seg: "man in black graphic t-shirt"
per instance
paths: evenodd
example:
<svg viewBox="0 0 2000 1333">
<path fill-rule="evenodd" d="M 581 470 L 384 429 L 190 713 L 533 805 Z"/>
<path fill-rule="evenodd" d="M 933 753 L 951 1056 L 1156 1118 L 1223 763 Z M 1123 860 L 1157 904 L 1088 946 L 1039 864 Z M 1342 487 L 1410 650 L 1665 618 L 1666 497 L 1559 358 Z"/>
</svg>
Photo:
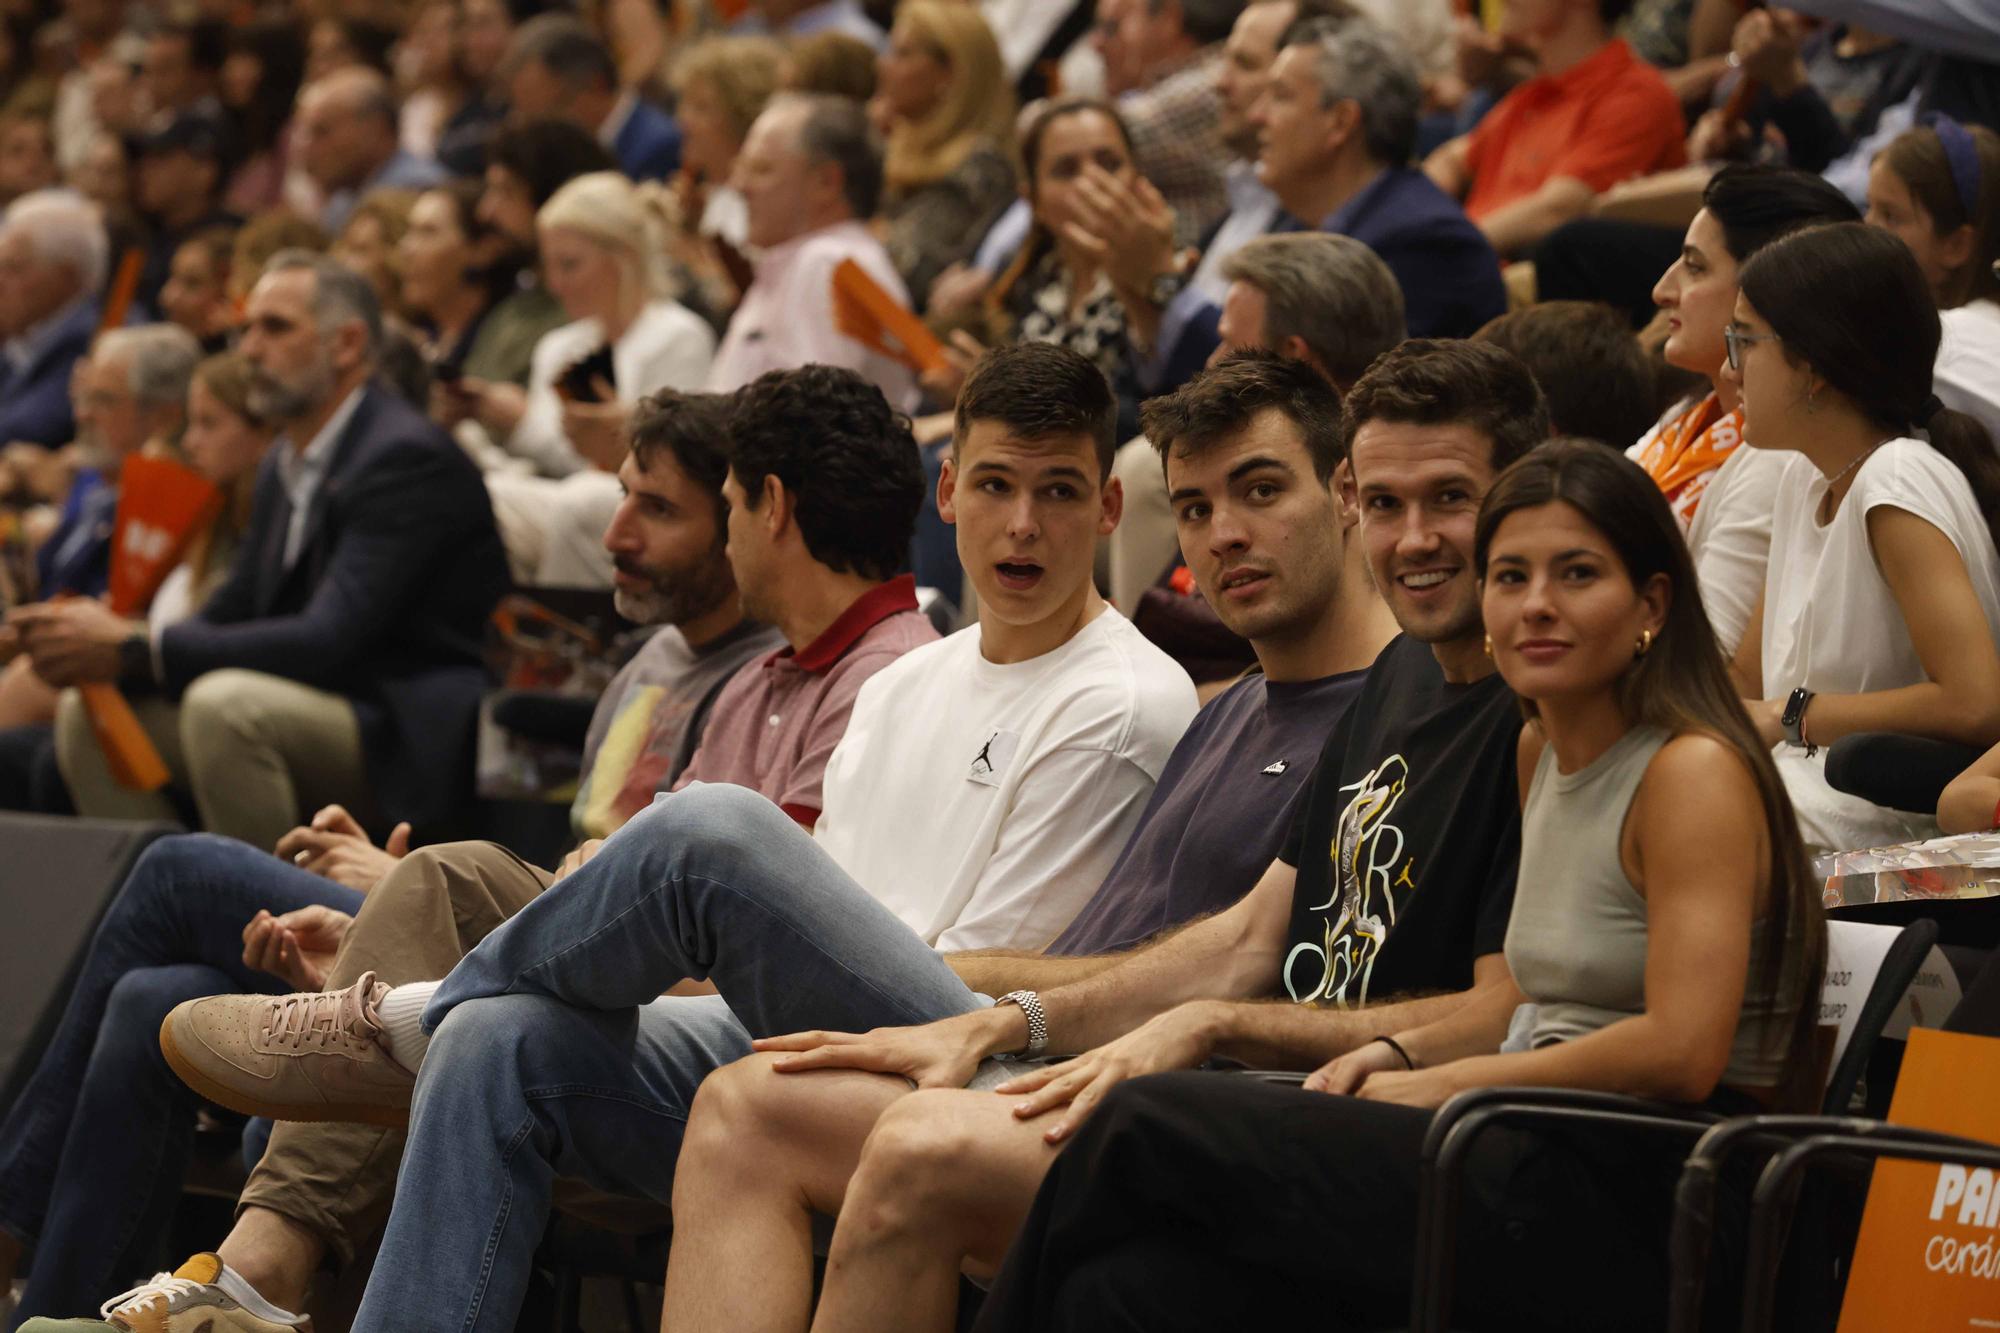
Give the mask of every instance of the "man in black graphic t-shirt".
<svg viewBox="0 0 2000 1333">
<path fill-rule="evenodd" d="M 1463 990 L 1473 983 L 1473 960 L 1500 952 L 1511 905 L 1519 846 L 1519 812 L 1515 752 L 1522 719 L 1513 695 L 1495 672 L 1471 683 L 1448 683 L 1430 646 L 1403 635 L 1377 661 L 1358 700 L 1331 735 L 1279 858 L 1297 870 L 1287 948 L 1281 968 L 1282 991 L 1296 1002 L 1353 1006 L 1418 990 Z"/>
</svg>

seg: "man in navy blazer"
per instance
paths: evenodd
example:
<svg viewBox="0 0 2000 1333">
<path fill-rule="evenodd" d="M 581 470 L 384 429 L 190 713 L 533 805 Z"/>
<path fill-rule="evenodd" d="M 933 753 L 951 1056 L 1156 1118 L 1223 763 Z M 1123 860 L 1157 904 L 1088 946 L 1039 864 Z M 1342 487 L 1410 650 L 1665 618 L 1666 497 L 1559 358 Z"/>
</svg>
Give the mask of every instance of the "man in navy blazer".
<svg viewBox="0 0 2000 1333">
<path fill-rule="evenodd" d="M 678 171 L 682 131 L 671 115 L 619 86 L 617 68 L 606 45 L 579 20 L 569 14 L 551 13 L 532 18 L 517 31 L 503 66 L 513 124 L 544 118 L 568 120 L 596 135 L 618 160 L 621 171 L 636 180 L 663 179 Z"/>
<path fill-rule="evenodd" d="M 103 226 L 83 198 L 65 190 L 51 189 L 25 194 L 6 210 L 0 225 L 0 446 L 21 441 L 51 447 L 69 442 L 75 433 L 69 383 L 74 364 L 87 353 L 101 316 L 96 298 L 106 276 L 108 249 Z"/>
<path fill-rule="evenodd" d="M 1507 309 L 1498 255 L 1460 206 L 1419 171 L 1409 168 L 1422 96 L 1416 68 L 1396 38 L 1365 20 L 1317 20 L 1289 32 L 1253 117 L 1260 129 L 1259 176 L 1294 217 L 1318 219 L 1321 229 L 1353 237 L 1372 247 L 1399 279 L 1411 337 L 1466 337 Z"/>
<path fill-rule="evenodd" d="M 486 677 L 480 652 L 487 618 L 506 585 L 505 562 L 481 476 L 448 436 L 374 379 L 382 317 L 366 281 L 324 256 L 289 250 L 274 258 L 250 297 L 240 350 L 253 367 L 252 405 L 283 428 L 260 470 L 248 528 L 231 573 L 198 613 L 151 636 L 103 613 L 72 616 L 67 632 L 97 639 L 95 656 L 61 685 L 92 677 L 119 680 L 206 828 L 268 848 L 321 804 L 336 802 L 434 835 L 450 825 L 470 787 L 472 729 Z M 58 756 L 80 813 L 154 818 L 165 809 L 161 794 L 129 792 L 113 780 L 72 691 L 59 711 Z"/>
</svg>

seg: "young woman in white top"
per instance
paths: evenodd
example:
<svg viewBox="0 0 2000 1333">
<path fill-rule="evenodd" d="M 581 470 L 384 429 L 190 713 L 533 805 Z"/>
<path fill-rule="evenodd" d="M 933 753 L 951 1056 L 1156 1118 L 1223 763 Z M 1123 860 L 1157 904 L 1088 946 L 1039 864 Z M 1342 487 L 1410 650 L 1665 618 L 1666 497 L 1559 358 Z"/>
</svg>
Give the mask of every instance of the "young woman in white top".
<svg viewBox="0 0 2000 1333">
<path fill-rule="evenodd" d="M 481 419 L 502 438 L 508 451 L 541 475 L 488 472 L 489 491 L 516 578 L 530 584 L 609 587 L 613 569 L 600 537 L 620 497 L 615 472 L 625 455 L 631 404 L 658 389 L 700 390 L 716 347 L 708 324 L 669 297 L 658 186 L 636 185 L 618 172 L 594 172 L 575 178 L 556 192 L 536 215 L 544 282 L 574 321 L 548 332 L 536 345 L 525 391 L 494 384 L 484 396 Z M 612 376 L 593 376 L 585 394 L 564 396 L 557 384 L 571 368 L 609 345 Z"/>
<path fill-rule="evenodd" d="M 1838 223 L 1775 241 L 1745 266 L 1728 339 L 1728 378 L 1741 392 L 1747 436 L 1759 450 L 1790 452 L 1774 483 L 1770 560 L 1754 634 L 1747 632 L 1734 660 L 1738 682 L 1791 794 L 1806 846 L 1816 853 L 1893 843 L 1936 831 L 1932 819 L 1891 811 L 1832 789 L 1824 779 L 1824 747 L 1852 732 L 1891 730 L 1986 747 L 2000 738 L 2000 553 L 2000 460 L 1978 421 L 1943 407 L 1931 390 L 1940 325 L 1920 265 L 1905 244 L 1880 228 Z"/>
<path fill-rule="evenodd" d="M 1876 156 L 1869 171 L 1867 221 L 1897 234 L 1917 257 L 1939 306 L 1944 332 L 1933 380 L 1938 396 L 1948 406 L 1977 417 L 1991 433 L 2000 434 L 2000 274 L 1994 267 L 2000 260 L 2000 135 L 1985 127 L 1961 125 L 1947 116 L 1935 115 L 1929 123 L 1902 133 Z"/>
</svg>

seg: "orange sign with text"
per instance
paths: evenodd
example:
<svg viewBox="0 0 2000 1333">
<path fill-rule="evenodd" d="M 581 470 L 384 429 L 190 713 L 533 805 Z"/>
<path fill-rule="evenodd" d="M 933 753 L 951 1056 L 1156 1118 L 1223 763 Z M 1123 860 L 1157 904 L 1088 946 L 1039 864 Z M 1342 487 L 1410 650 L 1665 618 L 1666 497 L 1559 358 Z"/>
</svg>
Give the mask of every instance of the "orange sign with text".
<svg viewBox="0 0 2000 1333">
<path fill-rule="evenodd" d="M 109 582 L 109 604 L 120 616 L 140 615 L 192 541 L 218 511 L 222 497 L 216 487 L 198 472 L 168 460 L 138 456 L 128 459 L 122 467 Z"/>
<path fill-rule="evenodd" d="M 1960 1333 L 2000 1329 L 2000 1172 L 1947 1164 L 1883 1161 L 1874 1171 L 1838 1326 L 1839 1333 L 1880 1333 L 1884 1330 L 1923 1330 L 1927 1333 Z M 2000 1039 L 1915 1028 L 1910 1036 L 1888 1117 L 1889 1122 L 2000 1144 Z"/>
<path fill-rule="evenodd" d="M 143 612 L 196 534 L 211 521 L 222 503 L 218 489 L 199 473 L 170 461 L 135 455 L 122 465 L 107 599 L 113 611 L 130 618 Z M 79 688 L 86 712 L 115 779 L 130 790 L 157 790 L 169 780 L 169 771 L 126 700 L 113 684 L 96 683 Z"/>
</svg>

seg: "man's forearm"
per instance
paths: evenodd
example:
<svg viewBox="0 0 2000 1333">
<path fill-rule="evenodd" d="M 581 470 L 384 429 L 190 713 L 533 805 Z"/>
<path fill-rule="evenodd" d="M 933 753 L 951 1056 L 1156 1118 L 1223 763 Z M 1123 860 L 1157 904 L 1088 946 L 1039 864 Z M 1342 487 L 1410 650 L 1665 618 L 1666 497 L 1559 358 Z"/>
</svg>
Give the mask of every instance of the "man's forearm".
<svg viewBox="0 0 2000 1333">
<path fill-rule="evenodd" d="M 1124 961 L 1125 954 L 1058 956 L 1006 950 L 973 950 L 946 954 L 944 959 L 970 990 L 995 997 L 1017 990 L 1050 990 L 1089 978 Z"/>
<path fill-rule="evenodd" d="M 1213 1054 L 1241 1061 L 1255 1068 L 1310 1071 L 1377 1038 L 1436 1022 L 1463 1007 L 1473 992 L 1454 992 L 1350 1009 L 1326 1008 L 1283 1001 L 1230 1004 L 1219 1008 Z"/>
<path fill-rule="evenodd" d="M 1586 184 L 1572 179 L 1563 179 L 1544 186 L 1533 195 L 1494 210 L 1477 224 L 1503 259 L 1519 257 L 1563 224 L 1587 214 L 1596 196 Z"/>
<path fill-rule="evenodd" d="M 1050 1054 L 1077 1054 L 1116 1039 L 1171 1008 L 1196 1000 L 1244 1000 L 1269 994 L 1275 988 L 1280 960 L 1277 949 L 1258 946 L 1245 936 L 1243 919 L 1232 912 L 1202 920 L 1091 975 L 1041 996 L 1050 1031 Z"/>
</svg>

